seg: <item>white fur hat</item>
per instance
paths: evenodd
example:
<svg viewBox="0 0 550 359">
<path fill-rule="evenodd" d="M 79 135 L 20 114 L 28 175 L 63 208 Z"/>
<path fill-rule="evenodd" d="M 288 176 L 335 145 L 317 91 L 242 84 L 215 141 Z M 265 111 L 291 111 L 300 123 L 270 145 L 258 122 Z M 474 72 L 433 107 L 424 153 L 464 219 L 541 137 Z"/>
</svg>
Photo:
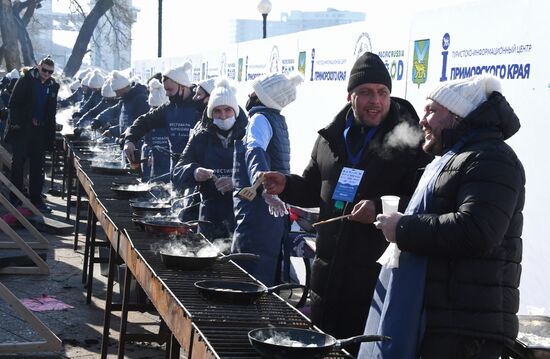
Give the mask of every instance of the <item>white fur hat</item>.
<svg viewBox="0 0 550 359">
<path fill-rule="evenodd" d="M 80 87 L 80 82 L 77 80 L 73 81 L 69 86 L 69 89 L 74 92 L 75 91 Z"/>
<path fill-rule="evenodd" d="M 76 78 L 81 81 L 82 81 L 87 74 L 91 72 L 91 69 L 89 68 L 87 69 L 81 70 L 77 73 Z"/>
<path fill-rule="evenodd" d="M 463 118 L 464 118 L 488 99 L 488 96 L 493 92 L 497 92 L 502 93 L 502 88 L 500 82 L 496 77 L 489 75 L 480 75 L 465 79 L 444 83 L 428 94 L 427 98 L 431 99 L 446 108 L 451 112 Z"/>
<path fill-rule="evenodd" d="M 111 79 L 111 87 L 113 91 L 117 91 L 126 87 L 130 85 L 131 84 L 128 78 L 127 78 L 119 72 L 115 70 L 113 70 L 110 75 Z"/>
<path fill-rule="evenodd" d="M 101 89 L 103 85 L 104 81 L 104 77 L 101 75 L 100 71 L 96 69 L 97 70 L 94 70 L 91 77 L 89 78 L 87 86 L 93 89 Z"/>
<path fill-rule="evenodd" d="M 18 70 L 14 68 L 5 76 L 8 77 L 10 79 L 18 79 L 20 78 L 20 74 Z"/>
<path fill-rule="evenodd" d="M 87 72 L 81 81 L 81 85 L 84 86 L 88 87 L 88 83 L 90 79 L 93 75 L 93 72 L 91 71 L 89 72 Z"/>
<path fill-rule="evenodd" d="M 162 105 L 168 101 L 165 90 L 162 84 L 155 78 L 151 80 L 148 85 L 149 91 L 148 103 L 152 107 L 158 107 Z"/>
<path fill-rule="evenodd" d="M 107 79 L 104 83 L 101 90 L 101 95 L 105 98 L 112 98 L 116 97 L 116 93 L 112 90 L 111 85 L 110 79 Z"/>
<path fill-rule="evenodd" d="M 180 66 L 169 70 L 163 75 L 168 78 L 169 78 L 179 84 L 188 87 L 192 85 L 190 78 L 190 73 L 192 69 L 192 65 L 189 61 Z"/>
<path fill-rule="evenodd" d="M 217 77 L 213 77 L 208 79 L 200 81 L 197 85 L 210 95 L 212 92 L 214 88 Z"/>
<path fill-rule="evenodd" d="M 260 101 L 267 107 L 280 110 L 296 99 L 296 86 L 304 80 L 298 72 L 296 72 L 287 76 L 282 74 L 277 73 L 265 74 L 255 79 L 252 85 L 253 88 Z"/>
<path fill-rule="evenodd" d="M 223 105 L 233 108 L 236 118 L 239 114 L 239 107 L 236 96 L 236 89 L 230 85 L 229 81 L 225 78 L 219 78 L 215 83 L 214 89 L 211 92 L 207 107 L 207 116 L 212 119 L 214 108 Z"/>
</svg>

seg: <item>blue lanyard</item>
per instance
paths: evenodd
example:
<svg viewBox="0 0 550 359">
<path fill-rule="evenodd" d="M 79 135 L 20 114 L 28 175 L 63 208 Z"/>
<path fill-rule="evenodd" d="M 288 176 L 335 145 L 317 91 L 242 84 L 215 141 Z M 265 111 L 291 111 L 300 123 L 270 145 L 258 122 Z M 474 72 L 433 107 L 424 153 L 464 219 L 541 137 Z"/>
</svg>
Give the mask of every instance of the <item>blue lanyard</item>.
<svg viewBox="0 0 550 359">
<path fill-rule="evenodd" d="M 350 113 L 346 121 L 346 127 L 343 134 L 344 136 L 344 140 L 348 157 L 353 166 L 355 167 L 363 157 L 363 153 L 368 144 L 375 134 L 377 130 L 377 126 L 370 129 L 365 137 L 363 146 L 358 153 L 354 155 L 350 149 L 347 140 L 347 135 L 352 125 L 353 121 L 353 113 Z"/>
</svg>

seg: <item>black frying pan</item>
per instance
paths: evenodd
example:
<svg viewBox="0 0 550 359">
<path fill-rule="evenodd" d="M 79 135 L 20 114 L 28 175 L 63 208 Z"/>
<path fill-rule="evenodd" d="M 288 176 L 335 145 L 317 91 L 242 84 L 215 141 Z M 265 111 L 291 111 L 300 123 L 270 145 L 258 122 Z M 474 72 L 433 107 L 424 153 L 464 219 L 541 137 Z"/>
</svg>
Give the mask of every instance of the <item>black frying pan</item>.
<svg viewBox="0 0 550 359">
<path fill-rule="evenodd" d="M 152 233 L 161 234 L 185 235 L 191 232 L 192 228 L 197 226 L 201 221 L 196 220 L 192 221 L 182 222 L 178 220 L 173 220 L 161 218 L 145 218 L 141 219 L 134 219 L 134 223 L 138 224 L 144 231 Z"/>
<path fill-rule="evenodd" d="M 114 175 L 121 175 L 128 174 L 131 170 L 129 167 L 123 166 L 119 163 L 116 165 L 104 165 L 92 164 L 90 167 L 93 172 L 101 174 Z"/>
<path fill-rule="evenodd" d="M 220 263 L 235 259 L 244 260 L 250 260 L 259 259 L 258 255 L 247 253 L 240 253 L 225 255 L 220 254 L 213 256 L 201 256 L 203 257 L 174 255 L 161 250 L 160 253 L 161 259 L 165 266 L 172 269 L 185 270 L 194 270 L 207 268 L 215 263 Z"/>
<path fill-rule="evenodd" d="M 116 195 L 119 198 L 124 199 L 128 199 L 134 197 L 141 196 L 149 193 L 150 188 L 148 186 L 144 186 L 139 184 L 121 184 L 117 185 L 112 185 L 111 189 Z"/>
<path fill-rule="evenodd" d="M 135 214 L 138 215 L 156 214 L 157 213 L 166 214 L 170 212 L 172 208 L 171 204 L 168 202 L 143 201 L 131 201 L 130 204 Z"/>
<path fill-rule="evenodd" d="M 254 349 L 265 357 L 281 359 L 299 359 L 322 358 L 334 350 L 338 350 L 346 346 L 357 343 L 366 342 L 390 340 L 391 338 L 385 336 L 375 335 L 363 335 L 341 340 L 336 339 L 330 335 L 312 330 L 286 327 L 274 327 L 272 328 L 261 328 L 252 330 L 248 334 L 249 340 Z"/>
<path fill-rule="evenodd" d="M 300 288 L 307 289 L 304 285 L 292 283 L 286 283 L 271 287 L 268 288 L 260 284 L 247 282 L 220 280 L 202 280 L 194 283 L 194 285 L 204 297 L 211 300 L 234 304 L 252 304 L 265 295 L 279 290 L 286 289 Z"/>
</svg>

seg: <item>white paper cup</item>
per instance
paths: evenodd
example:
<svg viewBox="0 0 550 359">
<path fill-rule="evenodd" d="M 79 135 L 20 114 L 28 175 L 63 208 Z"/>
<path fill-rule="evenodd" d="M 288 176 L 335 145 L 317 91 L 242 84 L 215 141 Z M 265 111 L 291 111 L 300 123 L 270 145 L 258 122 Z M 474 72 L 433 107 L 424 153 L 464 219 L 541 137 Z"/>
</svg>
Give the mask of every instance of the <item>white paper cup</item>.
<svg viewBox="0 0 550 359">
<path fill-rule="evenodd" d="M 398 208 L 400 197 L 391 195 L 381 196 L 383 214 L 390 214 L 398 211 Z"/>
</svg>

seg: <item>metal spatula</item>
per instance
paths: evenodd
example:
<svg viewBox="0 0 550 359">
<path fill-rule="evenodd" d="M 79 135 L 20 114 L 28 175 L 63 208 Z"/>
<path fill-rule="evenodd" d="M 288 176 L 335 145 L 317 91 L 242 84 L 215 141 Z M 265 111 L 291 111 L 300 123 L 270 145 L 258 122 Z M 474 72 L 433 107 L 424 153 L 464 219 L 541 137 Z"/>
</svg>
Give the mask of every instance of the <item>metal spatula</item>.
<svg viewBox="0 0 550 359">
<path fill-rule="evenodd" d="M 249 187 L 245 187 L 240 190 L 237 194 L 238 197 L 244 200 L 251 201 L 256 197 L 258 187 L 262 184 L 263 180 L 263 175 L 264 174 L 260 173 L 253 184 Z"/>
</svg>

